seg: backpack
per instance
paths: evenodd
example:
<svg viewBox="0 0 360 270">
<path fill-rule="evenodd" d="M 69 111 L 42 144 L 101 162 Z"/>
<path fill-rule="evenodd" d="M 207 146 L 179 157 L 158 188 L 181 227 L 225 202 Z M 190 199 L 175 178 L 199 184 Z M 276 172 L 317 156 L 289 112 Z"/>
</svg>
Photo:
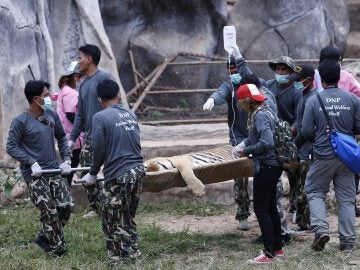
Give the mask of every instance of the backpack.
<svg viewBox="0 0 360 270">
<path fill-rule="evenodd" d="M 270 117 L 274 122 L 275 127 L 274 136 L 274 145 L 275 149 L 276 157 L 279 163 L 286 167 L 290 167 L 287 165 L 295 165 L 298 163 L 297 154 L 297 149 L 296 145 L 292 141 L 291 131 L 291 127 L 288 122 L 278 118 L 275 114 L 268 109 L 265 108 L 264 110 Z"/>
</svg>

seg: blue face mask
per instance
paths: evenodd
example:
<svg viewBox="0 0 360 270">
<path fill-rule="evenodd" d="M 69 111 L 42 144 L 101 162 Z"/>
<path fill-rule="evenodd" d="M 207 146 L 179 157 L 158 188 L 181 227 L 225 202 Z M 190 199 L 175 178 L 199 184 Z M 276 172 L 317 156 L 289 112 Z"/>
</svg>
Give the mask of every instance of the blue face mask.
<svg viewBox="0 0 360 270">
<path fill-rule="evenodd" d="M 230 75 L 231 81 L 233 84 L 240 84 L 240 82 L 242 78 L 240 74 L 238 73 L 234 73 L 236 74 L 232 74 Z"/>
<path fill-rule="evenodd" d="M 294 87 L 296 91 L 303 91 L 305 88 L 302 82 L 299 82 L 295 81 L 294 83 Z"/>
<path fill-rule="evenodd" d="M 288 77 L 290 76 L 288 75 L 282 75 L 275 73 L 275 77 L 276 81 L 280 84 L 285 84 L 289 82 Z"/>
<path fill-rule="evenodd" d="M 41 105 L 41 106 L 44 110 L 47 109 L 52 109 L 52 101 L 50 97 L 44 97 L 46 98 L 39 97 L 44 100 L 44 105 Z"/>
</svg>

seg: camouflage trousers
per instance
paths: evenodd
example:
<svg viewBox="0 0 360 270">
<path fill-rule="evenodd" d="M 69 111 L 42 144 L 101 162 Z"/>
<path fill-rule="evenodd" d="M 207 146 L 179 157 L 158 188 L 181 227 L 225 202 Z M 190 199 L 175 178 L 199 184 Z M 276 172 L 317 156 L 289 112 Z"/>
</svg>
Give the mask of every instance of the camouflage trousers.
<svg viewBox="0 0 360 270">
<path fill-rule="evenodd" d="M 62 253 L 62 252 L 66 251 L 66 244 L 64 238 L 63 227 L 68 221 L 74 205 L 68 187 L 67 180 L 59 175 L 52 176 L 42 176 L 37 178 L 33 177 L 27 181 L 31 200 L 35 206 L 40 210 L 40 220 L 43 226 L 43 228 L 39 234 L 47 239 L 50 248 L 50 252 Z"/>
<path fill-rule="evenodd" d="M 89 201 L 90 207 L 100 215 L 101 214 L 101 210 L 100 195 L 101 185 L 100 181 L 97 181 L 94 185 L 90 185 L 88 186 L 84 185 L 85 191 L 87 195 Z M 92 160 L 92 156 L 93 154 L 91 146 L 91 141 L 87 140 L 86 140 L 82 148 L 80 156 L 80 163 L 81 167 L 90 167 Z M 82 176 L 83 176 L 87 173 L 83 171 Z"/>
<path fill-rule="evenodd" d="M 234 198 L 237 205 L 237 209 L 235 217 L 236 220 L 240 220 L 247 219 L 250 215 L 249 209 L 250 205 L 250 202 L 248 190 L 248 178 L 246 177 L 241 177 L 243 178 L 238 178 L 234 179 Z"/>
<path fill-rule="evenodd" d="M 304 160 L 300 161 L 300 181 L 297 183 L 296 187 L 297 201 L 296 224 L 298 225 L 302 228 L 306 229 L 310 227 L 310 211 L 306 196 L 304 189 L 305 182 L 307 173 L 308 173 L 309 167 L 310 162 L 308 161 Z"/>
<path fill-rule="evenodd" d="M 300 181 L 300 170 L 298 167 L 288 172 L 287 173 L 290 189 L 289 194 L 290 212 L 294 212 L 296 211 L 297 203 L 297 186 Z"/>
<path fill-rule="evenodd" d="M 145 176 L 145 170 L 143 166 L 137 166 L 119 177 L 106 181 L 101 191 L 102 215 L 102 226 L 105 237 L 108 254 L 109 259 L 113 261 L 129 258 L 135 258 L 136 254 L 140 252 L 138 246 L 138 241 L 136 225 L 134 219 L 139 202 L 140 194 Z"/>
<path fill-rule="evenodd" d="M 281 234 L 284 235 L 289 233 L 289 230 L 287 221 L 284 208 L 282 203 L 281 200 L 283 196 L 283 186 L 280 178 L 277 183 L 276 192 L 276 202 L 277 208 L 281 222 Z"/>
</svg>

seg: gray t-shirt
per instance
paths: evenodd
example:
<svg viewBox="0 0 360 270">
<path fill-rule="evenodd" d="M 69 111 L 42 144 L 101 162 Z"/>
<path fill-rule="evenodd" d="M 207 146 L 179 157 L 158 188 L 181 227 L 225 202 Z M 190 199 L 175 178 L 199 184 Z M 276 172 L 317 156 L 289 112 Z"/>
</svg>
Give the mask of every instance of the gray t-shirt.
<svg viewBox="0 0 360 270">
<path fill-rule="evenodd" d="M 70 160 L 70 152 L 67 143 L 66 136 L 59 118 L 53 110 L 46 109 L 43 115 L 53 126 L 51 127 L 42 123 L 27 112 L 22 113 L 13 119 L 10 128 L 6 148 L 8 154 L 13 158 L 20 162 L 20 169 L 25 180 L 31 177 L 31 165 L 37 161 L 42 169 L 59 169 L 59 164 L 56 153 L 54 138 L 58 140 L 58 146 L 61 157 L 64 160 Z"/>
<path fill-rule="evenodd" d="M 360 134 L 360 99 L 353 94 L 342 90 L 338 88 L 333 87 L 326 89 L 320 93 L 321 98 L 328 113 L 333 126 L 335 130 L 346 134 L 353 135 Z M 323 159 L 330 159 L 334 157 L 335 153 L 331 144 L 330 137 L 326 132 L 327 122 L 324 114 L 321 109 L 319 102 L 315 94 L 305 103 L 305 108 L 301 132 L 305 138 L 313 143 L 313 151 L 316 158 Z"/>
<path fill-rule="evenodd" d="M 92 137 L 93 159 L 90 171 L 90 174 L 95 175 L 99 172 L 101 166 L 104 164 L 104 168 L 103 170 L 105 179 L 108 180 L 113 179 L 120 176 L 129 170 L 135 167 L 143 164 L 143 158 L 141 153 L 140 136 L 140 131 L 135 114 L 121 105 L 113 105 L 95 114 L 93 118 L 92 133 Z"/>
<path fill-rule="evenodd" d="M 91 76 L 86 78 L 81 82 L 79 90 L 78 108 L 78 112 L 75 117 L 73 128 L 70 136 L 70 140 L 75 141 L 83 130 L 85 133 L 85 137 L 87 140 L 91 140 L 91 134 L 92 118 L 94 114 L 102 110 L 101 104 L 99 103 L 97 93 L 97 87 L 99 83 L 106 79 L 114 80 L 113 76 L 105 71 L 98 70 Z"/>
</svg>

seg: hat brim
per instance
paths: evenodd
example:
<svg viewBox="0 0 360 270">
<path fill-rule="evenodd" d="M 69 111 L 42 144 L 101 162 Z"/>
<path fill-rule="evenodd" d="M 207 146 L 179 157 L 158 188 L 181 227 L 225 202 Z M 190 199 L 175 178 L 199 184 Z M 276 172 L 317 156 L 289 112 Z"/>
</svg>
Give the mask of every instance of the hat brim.
<svg viewBox="0 0 360 270">
<path fill-rule="evenodd" d="M 72 71 L 66 70 L 68 71 L 63 72 L 61 76 L 64 77 L 65 76 L 69 76 L 74 74 L 78 72 Z"/>
<path fill-rule="evenodd" d="M 291 69 L 292 71 L 294 70 L 292 66 L 291 67 L 288 63 L 284 62 L 281 62 L 276 61 L 272 62 L 269 62 L 268 64 L 270 68 L 274 71 L 276 71 L 276 66 L 277 64 L 281 64 L 285 65 Z"/>
<path fill-rule="evenodd" d="M 250 98 L 256 101 L 260 101 L 259 102 L 263 101 L 267 99 L 264 95 L 252 95 L 254 96 L 250 96 Z"/>
<path fill-rule="evenodd" d="M 288 78 L 290 82 L 291 81 L 294 82 L 294 81 L 298 81 L 302 79 L 302 76 L 299 74 L 295 72 L 291 73 L 293 74 L 290 74 Z"/>
</svg>

